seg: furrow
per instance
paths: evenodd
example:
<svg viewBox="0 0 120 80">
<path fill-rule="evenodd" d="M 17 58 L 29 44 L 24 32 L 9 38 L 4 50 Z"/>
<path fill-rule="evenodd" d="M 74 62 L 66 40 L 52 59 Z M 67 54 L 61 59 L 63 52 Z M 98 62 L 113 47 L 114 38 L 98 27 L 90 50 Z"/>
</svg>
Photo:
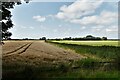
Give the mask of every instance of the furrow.
<svg viewBox="0 0 120 80">
<path fill-rule="evenodd" d="M 20 54 L 24 52 L 30 47 L 32 43 L 30 44 L 26 47 L 24 47 L 26 48 L 17 54 Z"/>
<path fill-rule="evenodd" d="M 28 43 L 12 51 L 5 53 L 6 54 L 4 55 L 13 53 L 19 50 L 27 45 L 28 45 Z"/>
<path fill-rule="evenodd" d="M 9 54 L 3 55 L 3 57 L 5 57 L 15 54 L 20 54 L 24 52 L 29 48 L 32 43 L 28 44 L 27 44 L 23 46 L 17 50 Z"/>
</svg>

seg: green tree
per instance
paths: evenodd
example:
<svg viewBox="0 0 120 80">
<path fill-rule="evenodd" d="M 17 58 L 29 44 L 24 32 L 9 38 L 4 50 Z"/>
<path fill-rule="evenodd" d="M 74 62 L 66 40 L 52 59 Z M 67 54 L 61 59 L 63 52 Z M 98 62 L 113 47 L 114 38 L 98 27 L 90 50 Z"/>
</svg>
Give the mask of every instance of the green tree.
<svg viewBox="0 0 120 80">
<path fill-rule="evenodd" d="M 10 38 L 10 35 L 11 37 L 12 33 L 8 31 L 9 29 L 13 27 L 13 24 L 11 18 L 12 17 L 11 13 L 9 9 L 14 8 L 15 5 L 20 5 L 21 4 L 21 0 L 16 0 L 12 1 L 14 0 L 9 0 L 9 2 L 5 2 L 5 0 L 1 0 L 3 1 L 0 1 L 0 40 Z M 23 0 L 27 2 L 26 3 L 30 2 L 28 1 L 30 0 Z"/>
<path fill-rule="evenodd" d="M 87 35 L 86 38 L 89 38 L 90 36 L 90 38 L 94 36 L 91 35 Z"/>
<path fill-rule="evenodd" d="M 46 37 L 42 37 L 42 40 L 46 40 Z"/>
<path fill-rule="evenodd" d="M 102 37 L 102 40 L 107 40 L 107 37 Z"/>
</svg>

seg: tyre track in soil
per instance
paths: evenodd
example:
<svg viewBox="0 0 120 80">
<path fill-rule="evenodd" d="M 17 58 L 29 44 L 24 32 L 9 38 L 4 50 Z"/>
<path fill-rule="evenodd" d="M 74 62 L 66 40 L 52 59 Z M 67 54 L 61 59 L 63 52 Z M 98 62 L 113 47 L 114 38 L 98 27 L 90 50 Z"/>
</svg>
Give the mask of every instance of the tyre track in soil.
<svg viewBox="0 0 120 80">
<path fill-rule="evenodd" d="M 27 43 L 16 49 L 12 51 L 8 52 L 3 55 L 3 57 L 5 57 L 16 54 L 21 54 L 25 52 L 32 44 L 34 42 L 30 43 Z"/>
</svg>

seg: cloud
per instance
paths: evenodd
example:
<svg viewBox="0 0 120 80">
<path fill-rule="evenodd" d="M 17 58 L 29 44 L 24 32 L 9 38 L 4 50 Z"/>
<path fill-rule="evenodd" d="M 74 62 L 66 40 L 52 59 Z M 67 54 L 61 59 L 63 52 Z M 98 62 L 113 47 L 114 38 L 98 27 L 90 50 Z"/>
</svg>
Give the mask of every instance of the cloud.
<svg viewBox="0 0 120 80">
<path fill-rule="evenodd" d="M 54 34 L 55 33 L 59 31 L 56 29 L 53 30 Z"/>
<path fill-rule="evenodd" d="M 34 27 L 30 26 L 18 26 L 22 29 L 34 29 Z"/>
<path fill-rule="evenodd" d="M 39 29 L 45 30 L 49 29 L 48 28 L 42 25 L 38 26 L 41 28 Z"/>
<path fill-rule="evenodd" d="M 105 33 L 105 27 L 103 26 L 93 26 L 95 27 L 91 27 L 91 31 L 94 33 Z"/>
<path fill-rule="evenodd" d="M 63 26 L 62 25 L 58 25 L 59 28 Z"/>
<path fill-rule="evenodd" d="M 115 23 L 117 20 L 117 13 L 115 12 L 106 11 L 102 11 L 100 15 L 95 15 L 83 17 L 82 19 L 74 19 L 69 22 L 76 23 L 83 25 L 109 25 Z"/>
<path fill-rule="evenodd" d="M 35 28 L 31 26 L 31 27 L 28 28 L 33 29 Z"/>
<path fill-rule="evenodd" d="M 43 22 L 47 19 L 45 17 L 39 16 L 33 16 L 33 20 L 34 19 L 40 22 Z"/>
<path fill-rule="evenodd" d="M 93 2 L 89 3 L 91 2 L 88 3 L 89 0 L 80 0 L 82 1 L 77 0 L 77 1 L 70 5 L 69 6 L 65 5 L 60 8 L 60 12 L 57 13 L 56 17 L 59 19 L 64 19 L 68 21 L 72 19 L 76 19 L 81 17 L 84 16 L 91 14 L 95 12 L 95 8 L 96 9 L 102 4 L 103 0 L 100 0 L 96 2 Z"/>
<path fill-rule="evenodd" d="M 106 32 L 111 33 L 118 33 L 118 27 L 116 26 L 112 26 L 108 28 L 107 27 Z"/>
<path fill-rule="evenodd" d="M 113 12 L 105 10 L 100 10 L 102 11 L 98 14 L 96 14 L 96 12 L 97 8 L 101 7 L 101 6 L 104 1 L 105 0 L 100 0 L 93 2 L 87 2 L 90 0 L 77 0 L 76 2 L 72 3 L 73 4 L 66 6 L 68 5 L 62 5 L 64 6 L 60 7 L 60 11 L 55 15 L 56 18 L 61 19 L 68 22 L 82 25 L 83 26 L 94 26 L 92 25 L 96 26 L 100 25 L 102 26 L 106 26 L 111 25 L 117 23 L 117 16 L 118 18 L 117 12 Z"/>
<path fill-rule="evenodd" d="M 81 27 L 82 31 L 83 30 L 87 28 L 84 26 Z"/>
</svg>

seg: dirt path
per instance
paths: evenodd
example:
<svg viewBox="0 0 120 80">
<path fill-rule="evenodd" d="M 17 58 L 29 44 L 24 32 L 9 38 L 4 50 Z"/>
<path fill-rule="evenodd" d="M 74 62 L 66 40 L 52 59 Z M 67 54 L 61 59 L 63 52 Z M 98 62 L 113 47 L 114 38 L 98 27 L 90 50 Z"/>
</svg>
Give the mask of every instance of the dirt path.
<svg viewBox="0 0 120 80">
<path fill-rule="evenodd" d="M 7 42 L 3 47 L 3 64 L 6 64 L 4 65 L 8 64 L 19 63 L 33 65 L 38 66 L 44 63 L 47 64 L 55 64 L 69 62 L 76 60 L 79 60 L 84 57 L 70 50 L 69 51 L 55 46 L 48 43 L 46 43 L 42 41 L 30 41 L 28 42 L 20 41 L 17 43 L 13 41 L 14 42 L 9 42 L 11 43 Z M 10 49 L 7 48 L 11 47 L 10 48 Z M 18 44 L 20 45 L 17 45 Z"/>
</svg>

